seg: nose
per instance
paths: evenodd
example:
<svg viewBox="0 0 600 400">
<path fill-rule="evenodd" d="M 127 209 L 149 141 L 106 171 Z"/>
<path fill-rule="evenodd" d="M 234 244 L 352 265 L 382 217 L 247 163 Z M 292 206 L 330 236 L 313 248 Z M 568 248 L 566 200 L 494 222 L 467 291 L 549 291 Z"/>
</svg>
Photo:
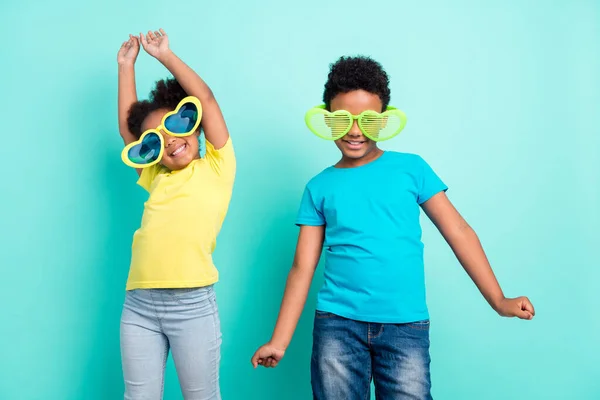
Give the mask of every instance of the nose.
<svg viewBox="0 0 600 400">
<path fill-rule="evenodd" d="M 172 143 L 173 144 L 176 139 L 176 138 L 167 134 L 163 134 L 164 141 L 165 145 L 165 148 L 169 147 Z"/>
<path fill-rule="evenodd" d="M 358 121 L 356 120 L 354 120 L 351 128 L 349 132 L 348 133 L 349 136 L 355 137 L 362 136 L 362 133 L 358 125 Z"/>
</svg>

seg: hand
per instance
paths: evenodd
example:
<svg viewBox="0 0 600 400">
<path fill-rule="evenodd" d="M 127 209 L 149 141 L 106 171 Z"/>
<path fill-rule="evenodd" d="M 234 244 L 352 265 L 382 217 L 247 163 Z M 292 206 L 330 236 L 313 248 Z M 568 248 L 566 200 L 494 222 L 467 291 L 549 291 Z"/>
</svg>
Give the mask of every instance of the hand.
<svg viewBox="0 0 600 400">
<path fill-rule="evenodd" d="M 521 319 L 530 320 L 534 318 L 535 312 L 533 305 L 527 297 L 519 297 L 517 298 L 505 298 L 497 305 L 496 310 L 499 315 L 506 317 L 517 317 Z"/>
<path fill-rule="evenodd" d="M 257 368 L 258 365 L 268 368 L 275 368 L 284 356 L 285 350 L 278 348 L 270 343 L 267 343 L 259 348 L 252 357 L 251 362 L 254 368 Z"/>
<path fill-rule="evenodd" d="M 145 51 L 152 56 L 159 60 L 166 55 L 170 53 L 168 36 L 162 28 L 158 31 L 153 32 L 148 30 L 148 34 L 145 37 L 141 32 L 139 38 Z"/>
<path fill-rule="evenodd" d="M 139 53 L 140 48 L 139 41 L 138 37 L 130 35 L 128 40 L 124 42 L 118 52 L 117 57 L 117 61 L 119 65 L 134 64 Z"/>
</svg>

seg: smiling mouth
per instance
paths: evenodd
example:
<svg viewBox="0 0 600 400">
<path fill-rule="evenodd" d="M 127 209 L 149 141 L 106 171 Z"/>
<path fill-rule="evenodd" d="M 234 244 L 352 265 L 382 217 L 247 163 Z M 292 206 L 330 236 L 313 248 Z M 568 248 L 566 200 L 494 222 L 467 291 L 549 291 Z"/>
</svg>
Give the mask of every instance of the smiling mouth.
<svg viewBox="0 0 600 400">
<path fill-rule="evenodd" d="M 182 144 L 182 145 L 175 149 L 170 155 L 171 157 L 175 157 L 183 153 L 183 151 L 187 148 L 187 144 Z"/>
<path fill-rule="evenodd" d="M 366 141 L 352 140 L 342 140 L 346 143 L 351 147 L 354 148 L 359 147 L 363 144 L 367 142 Z"/>
</svg>

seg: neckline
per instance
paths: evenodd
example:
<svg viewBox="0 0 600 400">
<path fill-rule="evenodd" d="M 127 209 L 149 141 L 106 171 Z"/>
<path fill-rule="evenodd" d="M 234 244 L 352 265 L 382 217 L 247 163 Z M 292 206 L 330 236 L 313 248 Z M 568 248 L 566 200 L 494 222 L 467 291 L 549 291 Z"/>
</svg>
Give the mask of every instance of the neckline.
<svg viewBox="0 0 600 400">
<path fill-rule="evenodd" d="M 345 170 L 357 170 L 365 168 L 377 163 L 378 162 L 387 155 L 388 151 L 382 150 L 382 152 L 380 156 L 373 160 L 365 164 L 354 167 L 349 167 L 343 168 L 337 167 L 334 165 L 330 166 L 331 169 L 340 171 Z"/>
</svg>

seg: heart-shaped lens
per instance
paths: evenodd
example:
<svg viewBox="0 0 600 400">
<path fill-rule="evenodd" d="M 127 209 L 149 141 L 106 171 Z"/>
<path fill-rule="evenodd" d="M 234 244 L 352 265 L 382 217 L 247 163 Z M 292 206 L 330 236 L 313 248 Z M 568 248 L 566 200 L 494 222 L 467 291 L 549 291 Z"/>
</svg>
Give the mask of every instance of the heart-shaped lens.
<svg viewBox="0 0 600 400">
<path fill-rule="evenodd" d="M 358 122 L 361 130 L 365 136 L 374 141 L 383 141 L 391 139 L 400 133 L 403 129 L 406 123 L 406 117 L 402 111 L 395 109 L 390 109 L 382 114 L 374 112 L 366 112 L 361 115 Z"/>
<path fill-rule="evenodd" d="M 305 117 L 305 121 L 308 127 L 314 134 L 323 139 L 330 140 L 336 140 L 341 138 L 351 129 L 352 123 L 352 116 L 347 111 L 341 110 L 331 113 L 324 109 L 318 108 L 314 108 L 307 113 Z"/>
<path fill-rule="evenodd" d="M 386 126 L 387 122 L 385 118 L 380 114 L 373 112 L 364 112 L 359 119 L 359 127 L 365 136 L 373 140 L 378 140 L 380 135 L 379 135 L 382 128 Z"/>
<path fill-rule="evenodd" d="M 164 126 L 170 133 L 181 135 L 193 133 L 197 124 L 199 114 L 197 106 L 193 103 L 186 103 L 178 109 L 176 113 L 169 116 L 165 119 Z"/>
<path fill-rule="evenodd" d="M 157 160 L 160 155 L 163 146 L 158 133 L 150 132 L 145 135 L 140 143 L 135 144 L 128 149 L 127 153 L 127 157 L 129 161 L 137 166 L 143 166 L 151 163 Z"/>
</svg>

